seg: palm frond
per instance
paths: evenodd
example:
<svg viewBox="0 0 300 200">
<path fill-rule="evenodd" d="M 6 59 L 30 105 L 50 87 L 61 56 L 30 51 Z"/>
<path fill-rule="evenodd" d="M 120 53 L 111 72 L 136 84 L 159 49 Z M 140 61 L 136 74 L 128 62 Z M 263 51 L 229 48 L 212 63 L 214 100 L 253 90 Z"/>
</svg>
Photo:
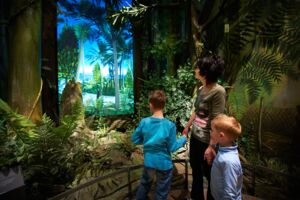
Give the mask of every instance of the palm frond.
<svg viewBox="0 0 300 200">
<path fill-rule="evenodd" d="M 120 10 L 118 11 L 116 11 L 110 16 L 108 18 L 112 23 L 114 25 L 119 25 L 119 26 L 125 23 L 127 19 L 132 20 L 137 20 L 142 18 L 145 13 L 149 10 L 149 7 L 138 3 L 133 6 L 124 7 Z"/>
<path fill-rule="evenodd" d="M 100 6 L 99 4 L 95 4 L 95 2 L 87 1 L 78 1 L 80 2 L 74 1 L 59 1 L 58 4 L 64 8 L 65 8 L 65 15 L 70 16 L 76 19 L 82 18 L 85 19 L 89 20 L 95 24 L 95 25 L 100 24 L 104 21 L 105 17 L 105 12 L 106 14 L 105 8 Z"/>
</svg>

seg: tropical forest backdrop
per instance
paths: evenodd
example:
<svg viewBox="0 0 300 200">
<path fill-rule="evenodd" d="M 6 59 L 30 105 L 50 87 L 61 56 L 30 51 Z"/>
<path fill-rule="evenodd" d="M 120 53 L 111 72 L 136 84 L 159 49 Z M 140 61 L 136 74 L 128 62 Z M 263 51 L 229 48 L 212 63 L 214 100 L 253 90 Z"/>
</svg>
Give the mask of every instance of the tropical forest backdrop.
<svg viewBox="0 0 300 200">
<path fill-rule="evenodd" d="M 95 1 L 73 1 L 58 1 L 58 7 L 57 34 L 58 48 L 57 52 L 58 56 L 58 87 L 60 97 L 65 86 L 69 80 L 74 80 L 81 83 L 83 101 L 85 108 L 86 114 L 105 115 L 132 114 L 134 110 L 133 79 L 132 36 L 130 23 L 124 23 L 123 26 L 115 27 L 107 20 L 107 10 L 103 1 L 93 2 Z M 116 9 L 131 5 L 131 1 L 124 0 L 115 5 Z"/>
</svg>

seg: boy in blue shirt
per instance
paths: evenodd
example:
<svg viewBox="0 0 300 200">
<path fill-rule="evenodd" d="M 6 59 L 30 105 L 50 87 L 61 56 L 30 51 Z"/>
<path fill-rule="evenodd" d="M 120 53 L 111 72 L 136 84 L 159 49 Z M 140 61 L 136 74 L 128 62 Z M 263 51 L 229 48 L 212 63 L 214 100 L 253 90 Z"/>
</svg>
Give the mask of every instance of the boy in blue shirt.
<svg viewBox="0 0 300 200">
<path fill-rule="evenodd" d="M 243 174 L 241 165 L 238 153 L 237 145 L 235 141 L 241 134 L 241 126 L 239 122 L 233 117 L 228 116 L 223 114 L 219 114 L 213 119 L 211 129 L 211 138 L 217 142 L 217 146 L 218 152 L 213 162 L 211 172 L 211 180 L 210 184 L 212 196 L 213 196 L 215 200 L 231 199 L 232 200 L 242 200 L 242 192 L 241 194 L 242 186 Z"/>
<path fill-rule="evenodd" d="M 150 191 L 154 176 L 156 175 L 156 183 L 155 200 L 163 200 L 167 199 L 168 194 L 171 184 L 173 164 L 171 157 L 171 153 L 174 152 L 185 144 L 187 140 L 186 135 L 183 136 L 178 139 L 176 137 L 176 127 L 174 123 L 164 118 L 163 111 L 166 101 L 166 97 L 163 91 L 159 90 L 155 90 L 150 93 L 149 98 L 149 105 L 152 116 L 142 119 L 132 136 L 131 141 L 135 144 L 144 144 L 144 169 L 138 190 L 136 196 L 136 200 L 146 200 L 149 191 Z"/>
</svg>

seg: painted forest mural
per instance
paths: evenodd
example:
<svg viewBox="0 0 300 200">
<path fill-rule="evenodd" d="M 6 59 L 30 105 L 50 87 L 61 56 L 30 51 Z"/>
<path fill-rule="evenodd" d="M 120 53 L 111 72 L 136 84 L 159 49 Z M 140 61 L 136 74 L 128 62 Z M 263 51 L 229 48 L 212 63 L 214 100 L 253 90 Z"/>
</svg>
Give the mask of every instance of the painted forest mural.
<svg viewBox="0 0 300 200">
<path fill-rule="evenodd" d="M 130 30 L 131 25 L 127 22 L 122 26 L 117 27 L 113 26 L 107 19 L 107 11 L 105 7 L 105 3 L 100 1 L 58 1 L 57 39 L 58 47 L 57 51 L 58 63 L 58 83 L 59 95 L 61 95 L 64 88 L 69 80 L 74 80 L 81 83 L 83 101 L 87 115 L 93 114 L 102 116 L 124 114 L 129 114 L 133 113 L 133 79 L 132 44 L 132 36 Z M 114 6 L 118 8 L 125 5 L 130 6 L 131 1 L 120 1 Z"/>
</svg>

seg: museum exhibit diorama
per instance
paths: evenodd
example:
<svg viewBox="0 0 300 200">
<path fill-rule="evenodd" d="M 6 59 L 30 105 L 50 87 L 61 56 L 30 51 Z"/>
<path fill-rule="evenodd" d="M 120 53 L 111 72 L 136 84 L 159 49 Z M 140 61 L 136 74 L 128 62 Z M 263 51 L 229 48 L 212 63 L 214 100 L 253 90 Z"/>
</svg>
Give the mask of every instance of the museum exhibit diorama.
<svg viewBox="0 0 300 200">
<path fill-rule="evenodd" d="M 0 199 L 36 200 L 49 199 L 57 200 L 62 199 L 108 199 L 113 200 L 134 199 L 143 172 L 144 152 L 143 145 L 134 145 L 130 138 L 142 119 L 151 115 L 148 98 L 149 92 L 157 89 L 165 91 L 167 99 L 163 116 L 175 124 L 178 139 L 182 135 L 191 115 L 194 111 L 194 105 L 201 82 L 195 78 L 195 62 L 201 58 L 208 56 L 221 57 L 225 62 L 225 71 L 217 83 L 226 89 L 225 114 L 236 117 L 242 127 L 242 135 L 236 140 L 243 172 L 242 199 L 299 199 L 300 175 L 300 154 L 298 142 L 300 138 L 300 0 L 88 0 L 0 0 Z M 187 144 L 171 155 L 173 162 L 173 174 L 171 186 L 167 200 L 191 199 L 192 171 L 189 161 L 189 147 L 191 132 Z M 154 199 L 154 185 L 149 194 L 149 199 Z M 208 183 L 204 177 L 204 189 L 206 192 Z"/>
</svg>

